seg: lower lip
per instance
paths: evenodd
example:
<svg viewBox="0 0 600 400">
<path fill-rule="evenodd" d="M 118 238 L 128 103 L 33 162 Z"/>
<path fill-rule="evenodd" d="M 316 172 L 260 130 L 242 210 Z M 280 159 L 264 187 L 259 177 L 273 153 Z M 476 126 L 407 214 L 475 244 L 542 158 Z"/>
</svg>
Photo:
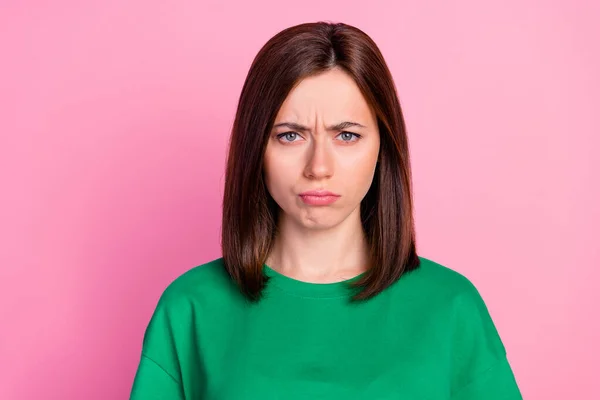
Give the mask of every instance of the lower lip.
<svg viewBox="0 0 600 400">
<path fill-rule="evenodd" d="M 330 195 L 326 196 L 302 195 L 300 195 L 300 197 L 305 204 L 312 205 L 329 205 L 335 202 L 339 197 L 340 196 L 334 196 Z"/>
</svg>

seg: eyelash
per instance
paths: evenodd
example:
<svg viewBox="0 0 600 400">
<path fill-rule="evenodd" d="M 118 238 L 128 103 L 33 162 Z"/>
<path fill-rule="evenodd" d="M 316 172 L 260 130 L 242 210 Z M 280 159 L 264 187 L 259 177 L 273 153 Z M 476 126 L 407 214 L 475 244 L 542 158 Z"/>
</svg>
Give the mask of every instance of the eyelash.
<svg viewBox="0 0 600 400">
<path fill-rule="evenodd" d="M 343 140 L 343 142 L 347 142 L 350 143 L 356 141 L 357 141 L 362 138 L 362 135 L 351 132 L 343 131 L 339 133 L 341 134 L 350 134 L 356 137 L 358 139 L 356 140 L 352 141 L 347 141 Z M 289 134 L 295 134 L 299 136 L 300 136 L 297 132 L 289 131 L 290 132 L 285 132 L 277 135 L 277 138 L 280 140 L 285 136 Z M 288 143 L 292 143 L 295 141 L 283 141 Z"/>
</svg>

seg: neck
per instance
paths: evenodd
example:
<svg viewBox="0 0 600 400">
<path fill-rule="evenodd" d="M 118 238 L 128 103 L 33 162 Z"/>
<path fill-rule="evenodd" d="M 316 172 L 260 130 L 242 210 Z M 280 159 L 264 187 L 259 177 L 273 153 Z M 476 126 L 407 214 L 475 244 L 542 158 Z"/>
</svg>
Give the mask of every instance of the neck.
<svg viewBox="0 0 600 400">
<path fill-rule="evenodd" d="M 369 261 L 368 254 L 368 245 L 360 219 L 360 210 L 358 209 L 337 226 L 327 229 L 315 230 L 300 226 L 281 214 L 280 216 L 278 230 L 272 250 L 266 262 L 270 267 L 287 276 L 303 281 L 319 283 L 329 283 L 351 278 L 367 270 Z"/>
</svg>

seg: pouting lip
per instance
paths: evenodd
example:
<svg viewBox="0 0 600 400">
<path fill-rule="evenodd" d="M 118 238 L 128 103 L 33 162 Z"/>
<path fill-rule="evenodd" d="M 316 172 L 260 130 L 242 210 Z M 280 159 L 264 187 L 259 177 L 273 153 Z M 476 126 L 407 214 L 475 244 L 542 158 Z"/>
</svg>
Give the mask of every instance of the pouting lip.
<svg viewBox="0 0 600 400">
<path fill-rule="evenodd" d="M 310 190 L 312 191 L 307 191 L 300 194 L 298 195 L 301 196 L 316 196 L 320 197 L 333 196 L 339 197 L 340 195 L 337 194 L 329 191 L 323 190 Z"/>
</svg>

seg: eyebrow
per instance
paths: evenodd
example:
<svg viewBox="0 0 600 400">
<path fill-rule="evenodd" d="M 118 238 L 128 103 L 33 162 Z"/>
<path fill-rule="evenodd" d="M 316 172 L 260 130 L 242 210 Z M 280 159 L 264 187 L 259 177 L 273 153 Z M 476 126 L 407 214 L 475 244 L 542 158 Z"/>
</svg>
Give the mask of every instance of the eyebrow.
<svg viewBox="0 0 600 400">
<path fill-rule="evenodd" d="M 365 128 L 365 126 L 355 122 L 348 121 L 344 121 L 335 125 L 330 126 L 325 129 L 331 131 L 340 131 L 352 127 L 358 127 Z M 274 129 L 280 127 L 286 127 L 294 130 L 303 131 L 309 131 L 310 128 L 296 123 L 290 122 L 283 122 L 277 124 L 273 126 Z"/>
</svg>

